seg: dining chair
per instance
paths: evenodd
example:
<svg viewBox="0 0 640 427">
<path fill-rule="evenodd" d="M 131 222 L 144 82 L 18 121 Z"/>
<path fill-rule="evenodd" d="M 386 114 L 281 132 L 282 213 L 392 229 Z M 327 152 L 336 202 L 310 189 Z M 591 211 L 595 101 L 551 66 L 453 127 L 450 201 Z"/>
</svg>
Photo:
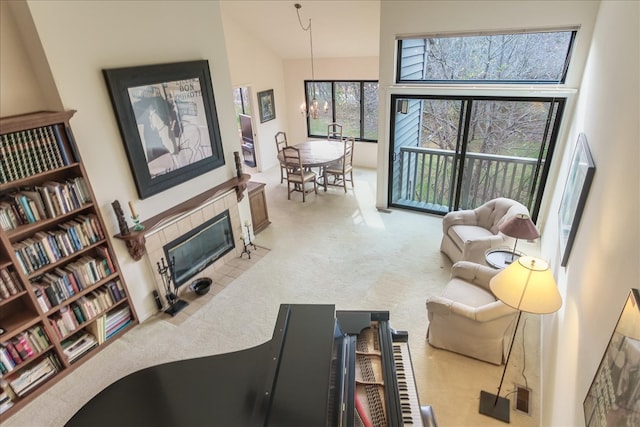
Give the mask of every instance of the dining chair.
<svg viewBox="0 0 640 427">
<path fill-rule="evenodd" d="M 314 191 L 317 195 L 317 186 L 316 173 L 309 170 L 305 170 L 302 165 L 299 148 L 287 146 L 282 149 L 287 178 L 288 201 L 292 192 L 297 191 L 302 192 L 303 201 L 304 203 L 306 194 Z M 308 191 L 305 184 L 313 182 L 313 190 L 309 189 Z"/>
<path fill-rule="evenodd" d="M 352 137 L 348 137 L 344 142 L 344 154 L 341 160 L 324 168 L 323 177 L 325 185 L 325 192 L 328 185 L 329 186 L 340 186 L 344 188 L 345 194 L 347 191 L 347 181 L 351 182 L 352 189 L 354 188 L 353 175 L 353 155 L 355 139 Z M 333 182 L 329 181 L 329 176 L 333 177 Z"/>
<path fill-rule="evenodd" d="M 286 132 L 280 131 L 275 134 L 275 140 L 278 154 L 284 147 L 288 146 Z M 286 173 L 286 168 L 284 164 L 280 165 L 281 184 L 284 181 Z"/>
<path fill-rule="evenodd" d="M 327 139 L 329 140 L 333 140 L 342 141 L 343 139 L 343 134 L 342 130 L 343 126 L 341 124 L 334 122 L 328 124 L 327 129 Z"/>
</svg>

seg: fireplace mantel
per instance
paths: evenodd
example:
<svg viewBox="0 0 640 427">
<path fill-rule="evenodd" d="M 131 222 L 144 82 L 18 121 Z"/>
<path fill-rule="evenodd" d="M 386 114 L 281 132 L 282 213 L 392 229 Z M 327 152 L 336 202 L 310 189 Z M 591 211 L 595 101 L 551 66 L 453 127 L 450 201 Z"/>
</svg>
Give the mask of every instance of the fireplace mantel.
<svg viewBox="0 0 640 427">
<path fill-rule="evenodd" d="M 219 195 L 235 189 L 238 203 L 243 199 L 246 188 L 251 176 L 247 174 L 243 174 L 241 178 L 235 177 L 230 179 L 206 191 L 160 213 L 142 222 L 145 229 L 141 231 L 130 231 L 127 235 L 117 234 L 114 237 L 125 241 L 128 250 L 130 254 L 135 261 L 139 261 L 146 253 L 145 242 L 145 234 L 154 229 L 157 225 L 162 223 L 168 219 L 189 211 L 199 206 L 203 203 Z"/>
</svg>

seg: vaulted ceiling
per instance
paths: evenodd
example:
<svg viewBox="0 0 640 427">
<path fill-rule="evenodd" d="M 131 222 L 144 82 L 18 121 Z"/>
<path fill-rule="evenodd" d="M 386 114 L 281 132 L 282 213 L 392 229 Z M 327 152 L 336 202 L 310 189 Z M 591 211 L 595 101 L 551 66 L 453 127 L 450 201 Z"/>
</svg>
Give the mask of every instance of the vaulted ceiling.
<svg viewBox="0 0 640 427">
<path fill-rule="evenodd" d="M 305 58 L 310 56 L 310 46 L 309 33 L 302 30 L 296 12 L 295 3 L 301 4 L 300 15 L 303 24 L 306 28 L 310 18 L 312 23 L 314 57 L 318 58 L 379 56 L 380 1 L 359 0 L 353 1 L 326 0 L 304 1 L 258 1 L 244 0 L 226 1 L 220 1 L 224 25 L 239 25 L 245 31 L 265 45 L 283 59 Z"/>
</svg>

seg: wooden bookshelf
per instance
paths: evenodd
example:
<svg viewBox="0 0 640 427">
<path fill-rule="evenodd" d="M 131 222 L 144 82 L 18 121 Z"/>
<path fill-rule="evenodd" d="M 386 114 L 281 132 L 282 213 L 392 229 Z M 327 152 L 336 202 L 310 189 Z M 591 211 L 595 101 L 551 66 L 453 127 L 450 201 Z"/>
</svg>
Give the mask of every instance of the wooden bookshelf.
<svg viewBox="0 0 640 427">
<path fill-rule="evenodd" d="M 69 122 L 75 111 L 59 112 L 39 112 L 0 119 L 0 329 L 0 383 L 4 387 L 0 392 L 0 420 L 5 420 L 139 322 L 101 215 L 74 139 Z M 12 404 L 6 401 L 7 396 L 11 397 Z"/>
</svg>

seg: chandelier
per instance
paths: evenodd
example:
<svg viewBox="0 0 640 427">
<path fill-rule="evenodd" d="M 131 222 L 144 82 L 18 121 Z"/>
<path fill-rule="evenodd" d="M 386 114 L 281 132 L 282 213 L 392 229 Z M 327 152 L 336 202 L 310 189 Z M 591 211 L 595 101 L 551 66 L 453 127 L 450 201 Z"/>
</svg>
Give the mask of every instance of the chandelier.
<svg viewBox="0 0 640 427">
<path fill-rule="evenodd" d="M 302 22 L 299 11 L 302 7 L 302 5 L 298 3 L 294 4 L 300 26 L 303 30 L 309 32 L 311 61 L 312 83 L 312 98 L 309 107 L 307 107 L 306 101 L 301 104 L 300 109 L 302 114 L 311 118 L 312 119 L 318 119 L 319 113 L 319 109 L 317 97 L 317 91 L 315 79 L 314 68 L 313 46 L 311 18 L 308 21 L 308 25 L 305 27 Z M 328 102 L 325 101 L 324 108 L 324 112 L 328 112 Z"/>
</svg>

